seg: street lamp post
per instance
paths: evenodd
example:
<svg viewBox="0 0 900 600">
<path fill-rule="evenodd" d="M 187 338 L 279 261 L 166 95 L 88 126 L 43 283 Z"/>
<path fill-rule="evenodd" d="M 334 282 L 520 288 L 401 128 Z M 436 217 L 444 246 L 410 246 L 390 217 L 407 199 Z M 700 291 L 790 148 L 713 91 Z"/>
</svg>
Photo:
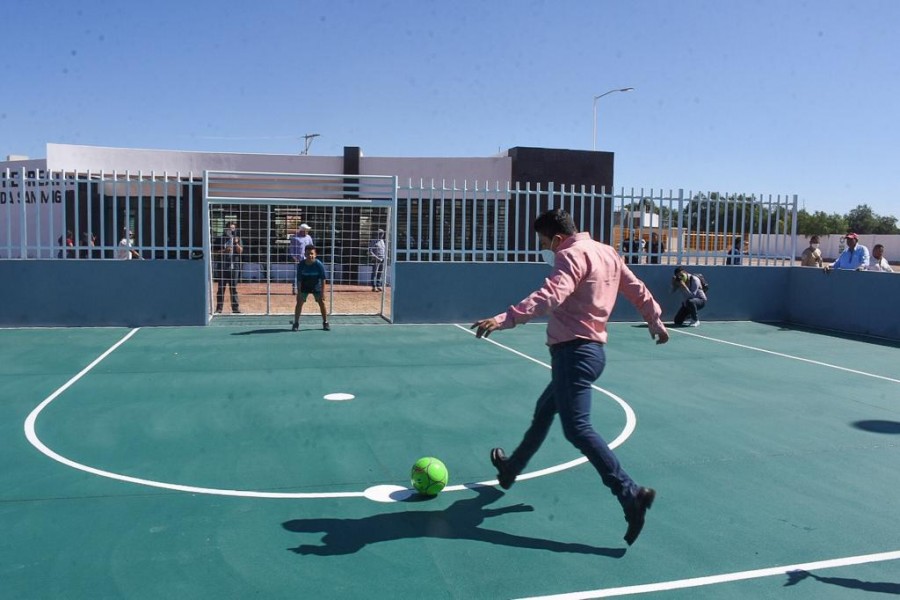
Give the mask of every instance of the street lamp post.
<svg viewBox="0 0 900 600">
<path fill-rule="evenodd" d="M 634 90 L 633 86 L 625 88 L 613 89 L 599 95 L 593 97 L 593 133 L 592 138 L 593 146 L 593 150 L 596 151 L 597 125 L 597 105 L 599 99 L 607 95 L 617 92 L 628 92 Z"/>
</svg>

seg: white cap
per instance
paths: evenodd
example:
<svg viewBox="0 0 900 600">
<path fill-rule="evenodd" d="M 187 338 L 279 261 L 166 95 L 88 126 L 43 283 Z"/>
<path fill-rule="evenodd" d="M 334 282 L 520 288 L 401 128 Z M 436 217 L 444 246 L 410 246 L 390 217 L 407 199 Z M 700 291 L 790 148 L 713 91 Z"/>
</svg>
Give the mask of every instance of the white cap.
<svg viewBox="0 0 900 600">
<path fill-rule="evenodd" d="M 311 230 L 311 228 L 308 224 L 304 223 L 299 226 L 299 229 L 304 230 Z"/>
</svg>

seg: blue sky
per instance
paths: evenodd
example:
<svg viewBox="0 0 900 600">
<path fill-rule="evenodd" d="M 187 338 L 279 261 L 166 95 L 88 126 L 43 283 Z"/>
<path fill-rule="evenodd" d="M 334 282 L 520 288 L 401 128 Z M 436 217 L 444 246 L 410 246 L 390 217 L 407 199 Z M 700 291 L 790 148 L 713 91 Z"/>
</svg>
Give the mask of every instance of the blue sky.
<svg viewBox="0 0 900 600">
<path fill-rule="evenodd" d="M 360 146 L 368 156 L 488 156 L 515 146 L 591 149 L 593 97 L 614 88 L 635 87 L 633 92 L 611 94 L 598 101 L 598 149 L 616 152 L 616 186 L 795 195 L 808 210 L 844 213 L 864 202 L 880 214 L 900 215 L 900 3 L 894 0 L 542 1 L 263 1 L 223 10 L 228 3 L 197 1 L 137 3 L 94 0 L 75 2 L 29 0 L 8 11 L 0 48 L 4 76 L 0 85 L 0 159 L 11 153 L 43 158 L 47 142 L 166 149 L 299 154 L 305 133 L 319 133 L 309 153 L 340 156 L 344 146 Z"/>
</svg>

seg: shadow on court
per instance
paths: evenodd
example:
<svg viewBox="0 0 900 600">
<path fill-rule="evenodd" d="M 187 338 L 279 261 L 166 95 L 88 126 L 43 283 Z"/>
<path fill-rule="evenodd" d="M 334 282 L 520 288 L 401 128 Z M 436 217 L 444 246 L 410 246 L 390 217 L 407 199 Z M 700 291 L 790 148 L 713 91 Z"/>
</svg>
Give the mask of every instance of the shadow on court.
<svg viewBox="0 0 900 600">
<path fill-rule="evenodd" d="M 498 508 L 485 508 L 504 494 L 495 488 L 483 486 L 471 488 L 478 494 L 475 498 L 460 500 L 441 510 L 381 514 L 359 519 L 346 519 L 328 518 L 291 520 L 282 524 L 289 531 L 300 533 L 324 533 L 321 545 L 303 544 L 289 550 L 302 555 L 342 555 L 355 553 L 370 544 L 403 539 L 425 538 L 464 539 L 508 546 L 564 553 L 590 554 L 616 558 L 624 557 L 625 549 L 600 548 L 578 543 L 567 543 L 506 533 L 480 527 L 486 519 L 509 513 L 534 511 L 532 506 L 521 504 Z"/>
<path fill-rule="evenodd" d="M 875 582 L 863 581 L 858 579 L 835 577 L 821 577 L 807 571 L 801 570 L 788 572 L 788 581 L 783 585 L 786 587 L 795 585 L 807 578 L 811 578 L 821 583 L 829 584 L 851 589 L 856 589 L 871 592 L 878 592 L 895 595 L 900 595 L 900 583 L 884 582 Z"/>
<path fill-rule="evenodd" d="M 862 430 L 875 433 L 892 434 L 900 434 L 900 422 L 884 420 L 861 420 L 853 423 L 853 426 Z"/>
<path fill-rule="evenodd" d="M 250 330 L 242 331 L 231 333 L 231 335 L 238 336 L 252 335 L 263 334 L 286 333 L 295 333 L 290 330 L 290 326 L 276 329 L 273 328 L 263 329 Z"/>
</svg>

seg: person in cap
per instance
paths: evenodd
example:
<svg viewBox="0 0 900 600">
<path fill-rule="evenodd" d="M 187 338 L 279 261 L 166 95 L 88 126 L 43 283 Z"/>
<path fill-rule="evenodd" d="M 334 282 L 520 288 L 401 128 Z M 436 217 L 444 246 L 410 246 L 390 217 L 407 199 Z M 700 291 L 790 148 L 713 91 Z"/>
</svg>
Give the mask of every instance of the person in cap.
<svg viewBox="0 0 900 600">
<path fill-rule="evenodd" d="M 385 259 L 386 255 L 385 232 L 383 229 L 378 229 L 375 236 L 369 241 L 368 254 L 372 267 L 372 291 L 381 291 L 383 286 Z"/>
<path fill-rule="evenodd" d="M 311 228 L 308 224 L 303 223 L 299 225 L 296 233 L 291 236 L 289 250 L 290 255 L 293 261 L 296 265 L 299 273 L 300 263 L 306 259 L 305 248 L 314 244 L 313 240 L 310 234 Z M 292 283 L 292 294 L 297 295 L 297 277 L 296 273 Z"/>
<path fill-rule="evenodd" d="M 870 254 L 867 247 L 858 243 L 858 235 L 855 233 L 849 233 L 845 236 L 847 247 L 833 263 L 824 267 L 825 271 L 828 272 L 833 269 L 850 270 L 866 270 L 869 264 L 869 258 Z"/>
</svg>

